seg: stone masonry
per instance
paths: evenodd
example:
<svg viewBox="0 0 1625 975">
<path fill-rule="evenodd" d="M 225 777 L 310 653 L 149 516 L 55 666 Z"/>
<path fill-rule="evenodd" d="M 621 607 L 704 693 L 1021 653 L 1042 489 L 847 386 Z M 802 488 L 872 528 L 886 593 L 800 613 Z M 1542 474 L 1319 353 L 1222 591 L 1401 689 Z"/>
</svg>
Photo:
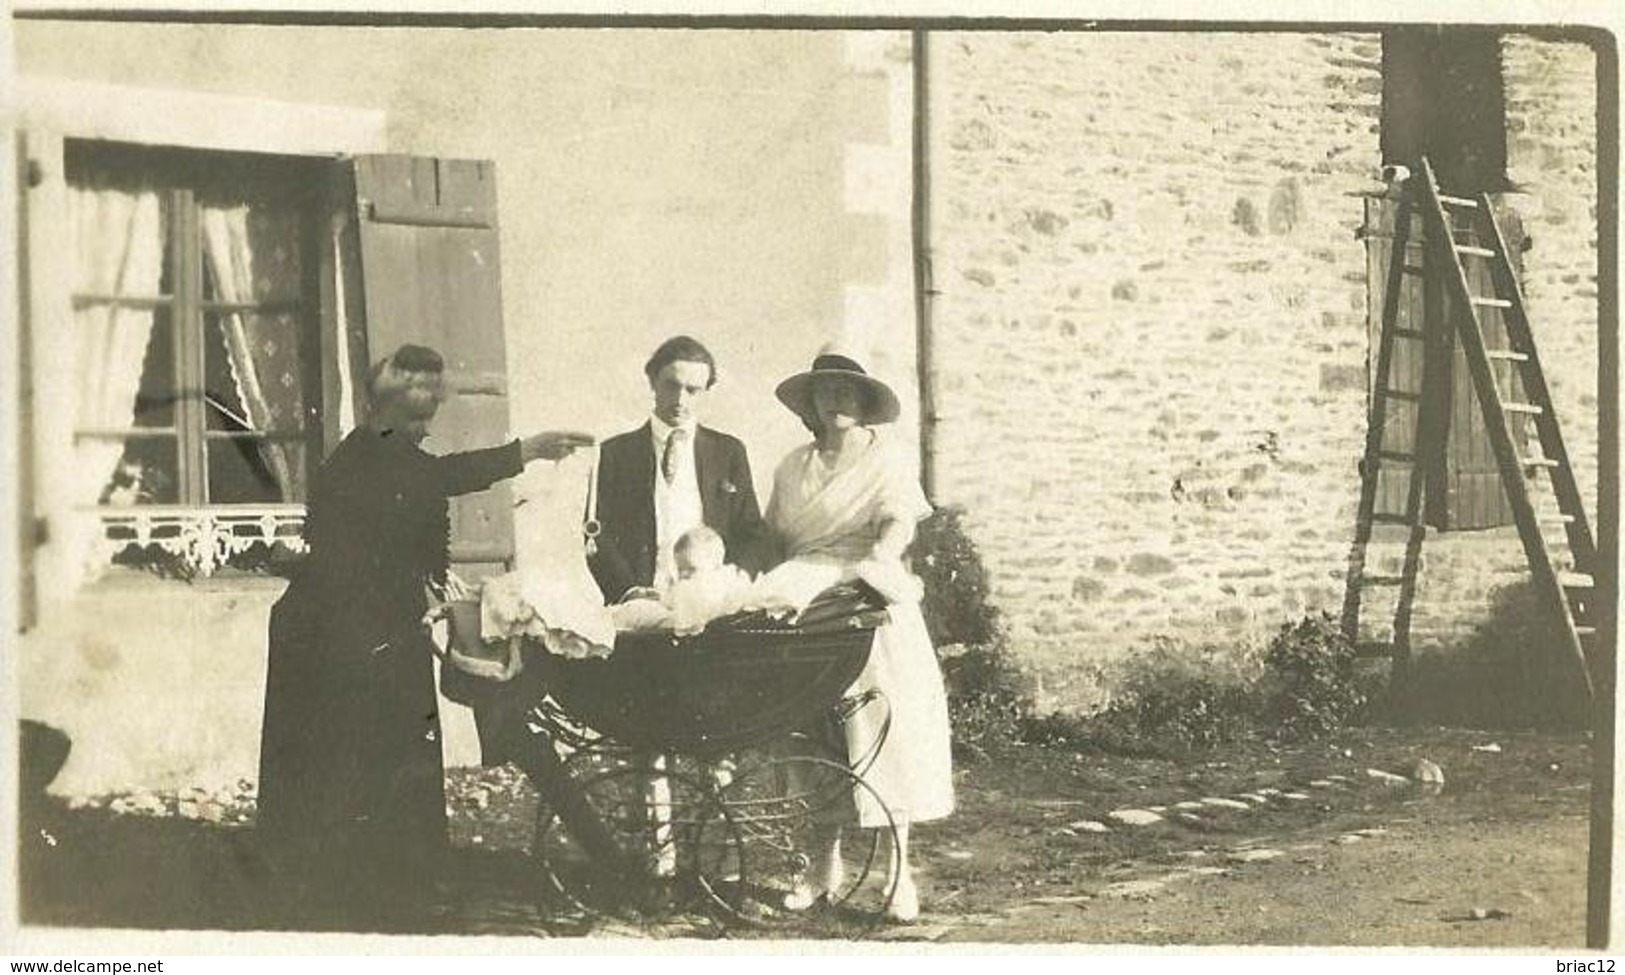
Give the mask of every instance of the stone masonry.
<svg viewBox="0 0 1625 975">
<path fill-rule="evenodd" d="M 1586 45 L 1512 37 L 1503 43 L 1503 63 L 1507 88 L 1509 176 L 1525 192 L 1513 198 L 1522 211 L 1533 245 L 1525 255 L 1524 290 L 1541 354 L 1546 361 L 1554 402 L 1589 515 L 1595 519 L 1597 492 L 1597 399 L 1598 365 L 1596 57 Z"/>
<path fill-rule="evenodd" d="M 1076 707 L 1098 701 L 1112 664 L 1157 639 L 1246 647 L 1306 612 L 1339 610 L 1359 484 L 1368 382 L 1367 291 L 1359 194 L 1377 187 L 1382 48 L 1376 34 L 961 34 L 934 37 L 930 99 L 934 363 L 939 412 L 935 462 L 939 502 L 964 505 L 1022 662 L 1038 680 L 1042 705 Z M 1587 497 L 1595 498 L 1595 232 L 1595 201 L 1593 61 L 1588 48 L 1516 39 L 1506 42 L 1511 160 L 1535 248 L 1528 255 L 1530 304 Z M 1416 631 L 1428 646 L 1460 641 L 1487 617 L 1495 587 L 1523 577 L 1515 532 L 1501 530 L 1431 542 Z"/>
</svg>

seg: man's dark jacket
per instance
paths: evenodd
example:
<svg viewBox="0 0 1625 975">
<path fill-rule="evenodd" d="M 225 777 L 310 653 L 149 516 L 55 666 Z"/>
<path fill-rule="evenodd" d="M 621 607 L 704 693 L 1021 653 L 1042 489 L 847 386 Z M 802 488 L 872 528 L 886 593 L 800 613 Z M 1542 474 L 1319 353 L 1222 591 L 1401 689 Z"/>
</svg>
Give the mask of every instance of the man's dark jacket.
<svg viewBox="0 0 1625 975">
<path fill-rule="evenodd" d="M 659 476 L 651 425 L 647 423 L 634 430 L 608 439 L 600 447 L 596 514 L 601 527 L 596 553 L 588 562 L 606 601 L 617 602 L 630 588 L 651 586 L 656 563 L 655 477 Z M 695 431 L 694 458 L 705 524 L 719 533 L 725 542 L 729 562 L 749 571 L 761 570 L 764 528 L 744 444 L 735 438 L 700 425 Z"/>
</svg>

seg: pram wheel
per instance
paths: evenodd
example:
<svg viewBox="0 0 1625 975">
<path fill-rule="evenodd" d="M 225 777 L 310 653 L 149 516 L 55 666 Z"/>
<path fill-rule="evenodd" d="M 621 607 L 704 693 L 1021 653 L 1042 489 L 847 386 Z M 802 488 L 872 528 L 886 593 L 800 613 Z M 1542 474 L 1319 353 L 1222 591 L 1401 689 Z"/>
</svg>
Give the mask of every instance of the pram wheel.
<svg viewBox="0 0 1625 975">
<path fill-rule="evenodd" d="M 718 791 L 722 809 L 742 839 L 743 869 L 740 884 L 723 887 L 721 900 L 734 907 L 757 908 L 743 916 L 753 918 L 792 919 L 805 909 L 845 908 L 864 920 L 878 920 L 891 901 L 898 880 L 888 872 L 889 855 L 897 836 L 891 813 L 874 789 L 844 764 L 816 756 L 782 755 L 743 762 L 729 783 Z M 831 859 L 830 843 L 838 834 L 839 840 Z M 860 808 L 867 826 L 858 826 Z"/>
<path fill-rule="evenodd" d="M 618 868 L 593 855 L 564 824 L 555 809 L 545 804 L 538 809 L 533 854 L 541 867 L 546 888 L 553 899 L 587 915 L 632 915 L 648 921 L 686 912 L 710 912 L 719 907 L 733 913 L 736 906 L 725 900 L 729 881 L 742 875 L 742 838 L 708 784 L 680 770 L 649 762 L 617 765 L 577 775 L 576 784 L 586 804 L 601 823 L 619 858 Z"/>
</svg>

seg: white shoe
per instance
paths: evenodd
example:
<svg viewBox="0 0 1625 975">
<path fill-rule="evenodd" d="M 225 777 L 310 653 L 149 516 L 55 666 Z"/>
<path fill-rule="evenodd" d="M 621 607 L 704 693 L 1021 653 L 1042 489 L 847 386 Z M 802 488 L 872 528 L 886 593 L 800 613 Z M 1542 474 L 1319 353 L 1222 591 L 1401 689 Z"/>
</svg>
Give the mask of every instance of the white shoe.
<svg viewBox="0 0 1625 975">
<path fill-rule="evenodd" d="M 797 912 L 807 911 L 827 897 L 827 890 L 815 886 L 805 881 L 799 881 L 785 897 L 782 904 L 784 911 Z"/>
<path fill-rule="evenodd" d="M 912 878 L 904 878 L 899 881 L 885 912 L 886 919 L 892 923 L 911 924 L 917 921 L 920 911 L 918 890 Z"/>
<path fill-rule="evenodd" d="M 830 897 L 833 892 L 838 892 L 844 883 L 844 865 L 840 860 L 836 860 L 823 871 L 818 883 L 804 877 L 798 881 L 784 900 L 784 909 L 790 911 L 805 911 Z"/>
</svg>

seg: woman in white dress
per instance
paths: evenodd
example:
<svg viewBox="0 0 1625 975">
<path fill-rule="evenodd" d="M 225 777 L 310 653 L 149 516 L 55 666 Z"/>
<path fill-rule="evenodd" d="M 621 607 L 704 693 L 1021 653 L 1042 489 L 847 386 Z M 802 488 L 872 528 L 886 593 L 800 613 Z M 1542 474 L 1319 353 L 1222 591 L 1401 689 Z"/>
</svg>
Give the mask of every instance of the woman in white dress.
<svg viewBox="0 0 1625 975">
<path fill-rule="evenodd" d="M 885 384 L 867 374 L 852 355 L 827 348 L 815 358 L 812 369 L 784 380 L 776 394 L 811 430 L 815 440 L 791 451 L 777 468 L 766 520 L 786 559 L 840 567 L 842 577 L 876 580 L 890 601 L 890 622 L 878 630 L 869 662 L 849 693 L 879 689 L 889 705 L 890 724 L 879 752 L 863 774 L 892 814 L 898 839 L 892 863 L 898 882 L 888 912 L 892 920 L 908 922 L 918 917 L 919 898 L 906 855 L 911 824 L 945 817 L 953 808 L 948 710 L 941 672 L 919 607 L 919 585 L 901 561 L 917 525 L 931 510 L 910 466 L 878 428 L 897 419 L 898 398 Z M 805 908 L 839 884 L 839 826 L 826 828 L 806 889 L 794 892 L 787 907 Z M 884 709 L 863 707 L 844 727 L 849 760 L 870 754 L 883 730 Z M 858 827 L 883 826 L 884 813 L 856 795 Z"/>
</svg>

